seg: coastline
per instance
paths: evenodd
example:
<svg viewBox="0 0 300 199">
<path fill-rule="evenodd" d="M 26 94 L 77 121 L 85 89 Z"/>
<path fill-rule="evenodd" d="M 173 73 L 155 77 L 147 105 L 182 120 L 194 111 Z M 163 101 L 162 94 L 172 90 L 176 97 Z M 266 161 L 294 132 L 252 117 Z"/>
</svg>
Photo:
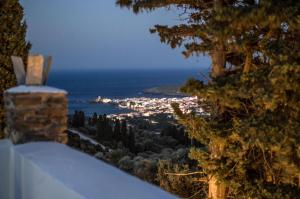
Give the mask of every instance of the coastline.
<svg viewBox="0 0 300 199">
<path fill-rule="evenodd" d="M 143 90 L 144 95 L 145 94 L 156 95 L 168 96 L 179 97 L 187 97 L 188 95 L 180 91 L 181 85 L 163 85 L 161 86 L 153 87 L 146 89 Z"/>
</svg>

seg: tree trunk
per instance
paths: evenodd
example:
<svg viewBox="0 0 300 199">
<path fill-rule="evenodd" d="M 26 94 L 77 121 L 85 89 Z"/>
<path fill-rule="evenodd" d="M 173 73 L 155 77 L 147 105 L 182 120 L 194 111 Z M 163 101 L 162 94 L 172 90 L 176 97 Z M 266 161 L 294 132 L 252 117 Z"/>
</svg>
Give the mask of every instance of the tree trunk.
<svg viewBox="0 0 300 199">
<path fill-rule="evenodd" d="M 225 48 L 224 44 L 220 41 L 221 45 L 216 45 L 216 48 L 212 51 L 211 55 L 212 63 L 212 68 L 211 75 L 214 79 L 216 77 L 223 76 L 225 71 L 226 58 L 225 55 Z M 211 199 L 225 199 L 226 197 L 226 187 L 224 184 L 218 183 L 218 182 L 215 176 L 209 176 L 209 190 L 208 197 Z M 220 158 L 222 153 L 224 149 L 224 145 L 220 142 L 216 140 L 211 140 L 211 142 L 209 145 L 211 155 L 211 159 L 216 159 Z"/>
<path fill-rule="evenodd" d="M 209 182 L 209 193 L 208 198 L 211 199 L 225 199 L 226 197 L 226 186 L 223 184 L 219 184 L 216 179 L 216 178 L 212 176 Z"/>
<path fill-rule="evenodd" d="M 243 73 L 245 74 L 250 72 L 252 64 L 252 57 L 253 55 L 252 50 L 248 50 L 246 55 L 245 64 L 243 69 Z"/>
<path fill-rule="evenodd" d="M 219 38 L 217 37 L 215 42 L 215 46 L 213 51 L 211 52 L 210 57 L 211 55 L 212 65 L 211 75 L 214 79 L 216 77 L 223 76 L 225 71 L 226 63 L 226 51 L 223 38 Z M 213 175 L 209 176 L 209 188 L 208 197 L 211 199 L 225 199 L 226 197 L 226 186 L 223 184 L 218 182 L 217 178 Z M 211 155 L 211 159 L 219 159 L 221 156 L 224 150 L 224 142 L 223 144 L 222 140 L 219 140 L 215 139 L 217 140 L 211 140 L 209 146 L 210 151 Z M 214 0 L 214 9 L 217 10 L 223 6 L 224 1 L 222 0 Z"/>
<path fill-rule="evenodd" d="M 216 46 L 215 50 L 213 50 L 211 54 L 212 64 L 211 76 L 214 78 L 216 77 L 223 76 L 225 71 L 226 58 L 225 57 L 225 48 L 223 44 Z M 209 190 L 208 197 L 211 199 L 225 199 L 226 197 L 226 186 L 223 184 L 218 183 L 218 182 L 215 176 L 209 176 L 210 180 L 209 181 Z M 211 142 L 209 146 L 212 159 L 216 159 L 220 158 L 224 148 L 222 144 L 216 140 L 211 140 Z"/>
<path fill-rule="evenodd" d="M 225 49 L 223 44 L 216 46 L 216 49 L 211 52 L 212 65 L 212 69 L 211 73 L 212 77 L 216 77 L 221 76 L 224 74 L 225 68 Z"/>
<path fill-rule="evenodd" d="M 214 176 L 209 176 L 209 187 L 208 198 L 211 199 L 225 199 L 226 197 L 226 186 L 223 184 L 218 182 L 217 178 Z M 224 150 L 224 143 L 220 140 L 212 140 L 210 144 L 211 159 L 217 159 L 221 157 L 222 153 Z"/>
</svg>

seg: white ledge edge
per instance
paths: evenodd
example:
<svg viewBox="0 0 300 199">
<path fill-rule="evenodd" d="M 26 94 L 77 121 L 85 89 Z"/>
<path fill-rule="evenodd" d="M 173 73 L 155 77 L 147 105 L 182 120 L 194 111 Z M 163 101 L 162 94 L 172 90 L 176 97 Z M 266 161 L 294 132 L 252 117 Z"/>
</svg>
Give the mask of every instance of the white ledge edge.
<svg viewBox="0 0 300 199">
<path fill-rule="evenodd" d="M 67 90 L 66 92 L 65 90 L 52 87 L 46 86 L 40 86 L 18 85 L 20 86 L 10 88 L 5 91 L 5 93 L 60 93 L 67 94 Z"/>
</svg>

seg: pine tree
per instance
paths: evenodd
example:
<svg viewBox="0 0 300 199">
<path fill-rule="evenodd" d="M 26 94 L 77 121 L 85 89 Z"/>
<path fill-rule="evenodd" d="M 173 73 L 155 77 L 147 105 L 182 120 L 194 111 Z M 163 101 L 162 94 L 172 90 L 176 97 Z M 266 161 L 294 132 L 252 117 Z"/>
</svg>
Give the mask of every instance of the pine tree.
<svg viewBox="0 0 300 199">
<path fill-rule="evenodd" d="M 114 139 L 117 141 L 121 140 L 121 128 L 120 121 L 118 118 L 115 122 L 114 129 L 113 133 L 114 131 Z"/>
<path fill-rule="evenodd" d="M 92 121 L 92 125 L 94 125 L 94 127 L 97 123 L 98 117 L 96 112 L 93 113 Z"/>
<path fill-rule="evenodd" d="M 79 120 L 79 127 L 84 127 L 85 125 L 85 115 L 83 111 L 79 111 L 79 116 L 78 114 Z"/>
<path fill-rule="evenodd" d="M 110 123 L 109 122 L 106 126 L 106 131 L 105 138 L 106 140 L 110 140 L 110 142 L 113 138 L 113 129 Z"/>
<path fill-rule="evenodd" d="M 26 63 L 28 54 L 30 48 L 30 44 L 26 42 L 25 38 L 26 36 L 26 23 L 24 22 L 23 15 L 24 17 L 23 9 L 18 1 L 19 0 L 1 0 L 0 3 L 0 58 L 0 91 L 1 95 L 0 100 L 0 139 L 1 137 L 1 132 L 4 127 L 4 119 L 3 100 L 2 96 L 4 91 L 9 88 L 16 85 L 16 81 L 11 60 L 11 56 L 13 55 L 22 57 L 24 62 Z"/>
<path fill-rule="evenodd" d="M 226 66 L 226 62 L 236 62 L 240 60 L 236 56 L 232 56 L 226 47 L 226 38 L 232 36 L 224 31 L 228 25 L 223 19 L 214 17 L 217 12 L 222 6 L 231 5 L 238 3 L 242 3 L 246 5 L 252 5 L 255 1 L 235 1 L 213 0 L 183 0 L 173 0 L 169 1 L 159 0 L 139 0 L 135 1 L 127 0 L 118 0 L 116 3 L 122 7 L 127 7 L 132 8 L 135 13 L 139 13 L 145 11 L 151 11 L 158 8 L 167 7 L 174 7 L 178 9 L 181 14 L 180 20 L 183 23 L 171 26 L 165 25 L 155 25 L 149 32 L 159 34 L 161 42 L 166 43 L 173 48 L 184 46 L 183 55 L 188 58 L 193 55 L 205 54 L 211 56 L 212 64 L 211 76 L 216 77 L 224 74 L 224 71 Z"/>
<path fill-rule="evenodd" d="M 135 134 L 131 126 L 129 128 L 129 134 L 128 138 L 129 137 L 128 141 L 129 149 L 132 153 L 135 153 Z"/>
<path fill-rule="evenodd" d="M 105 126 L 103 116 L 99 115 L 97 119 L 96 127 L 97 129 L 96 134 L 97 132 L 97 140 L 99 140 L 99 141 L 103 139 L 105 136 Z"/>
<path fill-rule="evenodd" d="M 72 126 L 74 127 L 78 127 L 79 125 L 78 116 L 78 112 L 76 109 L 75 111 L 72 118 Z"/>
<path fill-rule="evenodd" d="M 120 131 L 121 135 L 121 138 L 124 146 L 127 147 L 128 147 L 127 131 L 127 125 L 126 120 L 122 120 L 121 125 L 121 133 Z"/>
<path fill-rule="evenodd" d="M 75 111 L 72 118 L 72 126 L 77 128 L 80 127 L 84 127 L 85 125 L 85 115 L 83 111 L 79 111 L 75 110 Z"/>
<path fill-rule="evenodd" d="M 162 41 L 174 47 L 185 45 L 184 55 L 188 56 L 204 53 L 210 56 L 212 61 L 211 80 L 207 83 L 196 80 L 189 80 L 182 91 L 198 96 L 207 115 L 183 114 L 178 107 L 174 105 L 175 112 L 180 118 L 180 122 L 185 125 L 190 137 L 207 147 L 195 147 L 191 149 L 190 158 L 197 160 L 201 168 L 208 175 L 209 183 L 208 197 L 215 198 L 296 198 L 300 195 L 300 133 L 300 6 L 300 2 L 291 0 L 232 0 L 228 1 L 222 0 L 200 1 L 190 0 L 173 0 L 169 1 L 157 0 L 119 0 L 118 4 L 132 8 L 137 13 L 145 10 L 150 11 L 158 8 L 174 6 L 181 10 L 185 20 L 182 24 L 170 27 L 158 25 L 151 31 L 158 33 Z"/>
<path fill-rule="evenodd" d="M 88 125 L 91 126 L 92 126 L 92 118 L 90 117 L 88 117 Z"/>
<path fill-rule="evenodd" d="M 112 129 L 109 122 L 109 119 L 108 119 L 106 114 L 105 113 L 102 117 L 103 127 L 103 139 L 108 140 L 109 140 L 109 139 L 112 134 Z"/>
</svg>

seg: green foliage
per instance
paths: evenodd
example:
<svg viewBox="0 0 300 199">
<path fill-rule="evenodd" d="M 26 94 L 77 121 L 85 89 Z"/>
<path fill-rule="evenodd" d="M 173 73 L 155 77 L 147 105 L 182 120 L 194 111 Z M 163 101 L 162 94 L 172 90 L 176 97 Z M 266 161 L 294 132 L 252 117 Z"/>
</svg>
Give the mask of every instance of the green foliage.
<svg viewBox="0 0 300 199">
<path fill-rule="evenodd" d="M 191 175 L 187 174 L 189 173 L 191 169 L 189 165 L 185 164 L 180 164 L 174 163 L 168 160 L 160 160 L 158 164 L 157 180 L 160 187 L 169 192 L 179 196 L 183 198 L 190 198 L 192 199 L 201 198 L 205 196 L 205 190 L 206 186 L 203 182 L 199 181 L 199 178 L 201 178 L 201 175 Z"/>
<path fill-rule="evenodd" d="M 121 120 L 117 119 L 115 121 L 114 128 L 114 132 L 113 130 L 114 135 L 114 139 L 119 140 L 117 141 L 121 140 L 121 126 L 120 121 Z"/>
<path fill-rule="evenodd" d="M 77 111 L 77 109 L 74 113 L 74 115 L 72 117 L 72 126 L 76 128 L 83 127 L 85 126 L 85 115 L 83 111 Z"/>
<path fill-rule="evenodd" d="M 114 135 L 112 127 L 111 122 L 107 117 L 105 114 L 103 115 L 99 115 L 97 119 L 96 126 L 97 130 L 96 132 L 98 141 L 99 140 L 112 140 Z"/>
<path fill-rule="evenodd" d="M 20 56 L 22 57 L 24 61 L 27 61 L 28 52 L 30 48 L 30 44 L 26 42 L 25 38 L 26 34 L 26 25 L 23 19 L 23 10 L 21 6 L 17 0 L 2 0 L 0 3 L 0 57 L 0 91 L 1 95 L 0 100 L 0 138 L 1 136 L 1 132 L 4 127 L 4 119 L 3 100 L 2 96 L 4 91 L 9 88 L 16 85 L 16 81 L 13 70 L 11 59 L 10 57 L 13 55 Z"/>
<path fill-rule="evenodd" d="M 121 123 L 119 119 L 112 119 L 108 118 L 105 114 L 103 115 L 97 115 L 95 112 L 92 117 L 88 119 L 88 123 L 90 128 L 96 127 L 96 132 L 95 130 L 96 138 L 99 141 L 112 141 L 115 145 L 119 143 L 117 142 L 121 142 L 124 147 L 129 149 L 130 152 L 135 153 L 136 153 L 135 134 L 135 133 L 131 126 L 130 125 L 128 129 L 126 120 L 122 120 Z M 84 127 L 85 121 L 85 116 L 84 112 L 80 111 L 75 111 L 75 113 L 72 119 L 72 123 L 73 127 Z"/>
<path fill-rule="evenodd" d="M 96 112 L 94 112 L 91 120 L 91 125 L 94 125 L 95 126 L 97 122 L 98 117 Z"/>
<path fill-rule="evenodd" d="M 131 152 L 134 153 L 136 152 L 135 145 L 135 133 L 130 125 L 129 129 L 128 142 L 128 147 Z"/>
<path fill-rule="evenodd" d="M 191 144 L 191 140 L 188 138 L 187 133 L 182 126 L 178 127 L 172 124 L 168 124 L 163 128 L 161 132 L 161 136 L 169 136 L 175 139 L 181 144 L 187 146 L 189 146 Z"/>
<path fill-rule="evenodd" d="M 300 96 L 300 2 L 292 0 L 232 0 L 228 1 L 218 0 L 203 1 L 181 0 L 142 0 L 128 1 L 118 0 L 119 5 L 131 7 L 134 12 L 149 11 L 163 7 L 175 7 L 182 12 L 182 23 L 174 26 L 156 25 L 152 31 L 159 34 L 162 42 L 169 44 L 172 48 L 184 45 L 185 49 L 183 53 L 186 57 L 203 53 L 211 57 L 212 63 L 211 80 L 206 84 L 198 80 L 189 80 L 182 91 L 197 96 L 205 114 L 201 115 L 189 114 L 183 114 L 175 104 L 174 109 L 182 124 L 186 126 L 190 137 L 205 145 L 205 147 L 195 147 L 191 149 L 190 158 L 195 159 L 207 175 L 216 179 L 227 187 L 226 198 L 300 198 L 300 190 Z"/>
<path fill-rule="evenodd" d="M 126 120 L 122 120 L 121 125 L 120 134 L 121 132 L 121 139 L 125 147 L 128 147 L 128 143 L 127 128 L 127 124 Z"/>
<path fill-rule="evenodd" d="M 208 23 L 204 23 L 200 21 L 211 19 L 210 16 L 214 14 L 212 8 L 214 4 L 212 0 L 206 1 L 208 0 L 183 0 L 171 0 L 167 1 L 163 0 L 139 0 L 135 1 L 129 0 L 117 0 L 117 5 L 124 7 L 132 8 L 133 12 L 138 13 L 145 11 L 152 11 L 152 10 L 165 7 L 170 8 L 177 8 L 181 14 L 182 21 L 187 23 L 176 25 L 171 26 L 165 25 L 156 25 L 150 29 L 151 33 L 158 33 L 162 42 L 167 44 L 174 48 L 182 46 L 186 47 L 183 53 L 186 57 L 188 57 L 194 54 L 199 55 L 197 54 L 205 53 L 209 51 L 214 48 L 213 43 L 215 42 L 213 36 L 206 34 L 211 28 Z"/>
<path fill-rule="evenodd" d="M 227 184 L 232 196 L 243 198 L 295 198 L 300 192 L 299 188 L 300 160 L 300 103 L 300 65 L 281 65 L 283 66 L 263 67 L 247 75 L 240 73 L 234 74 L 229 77 L 222 77 L 211 84 L 205 85 L 201 82 L 196 80 L 190 80 L 183 90 L 195 92 L 193 88 L 198 88 L 197 96 L 209 104 L 209 115 L 204 116 L 184 115 L 175 107 L 178 114 L 181 118 L 181 122 L 187 126 L 191 137 L 208 146 L 213 141 L 219 145 L 223 146 L 223 150 L 218 158 L 212 158 L 208 150 L 195 148 L 191 149 L 190 158 L 197 160 L 201 168 L 205 169 L 206 173 L 218 176 L 219 180 Z"/>
</svg>

